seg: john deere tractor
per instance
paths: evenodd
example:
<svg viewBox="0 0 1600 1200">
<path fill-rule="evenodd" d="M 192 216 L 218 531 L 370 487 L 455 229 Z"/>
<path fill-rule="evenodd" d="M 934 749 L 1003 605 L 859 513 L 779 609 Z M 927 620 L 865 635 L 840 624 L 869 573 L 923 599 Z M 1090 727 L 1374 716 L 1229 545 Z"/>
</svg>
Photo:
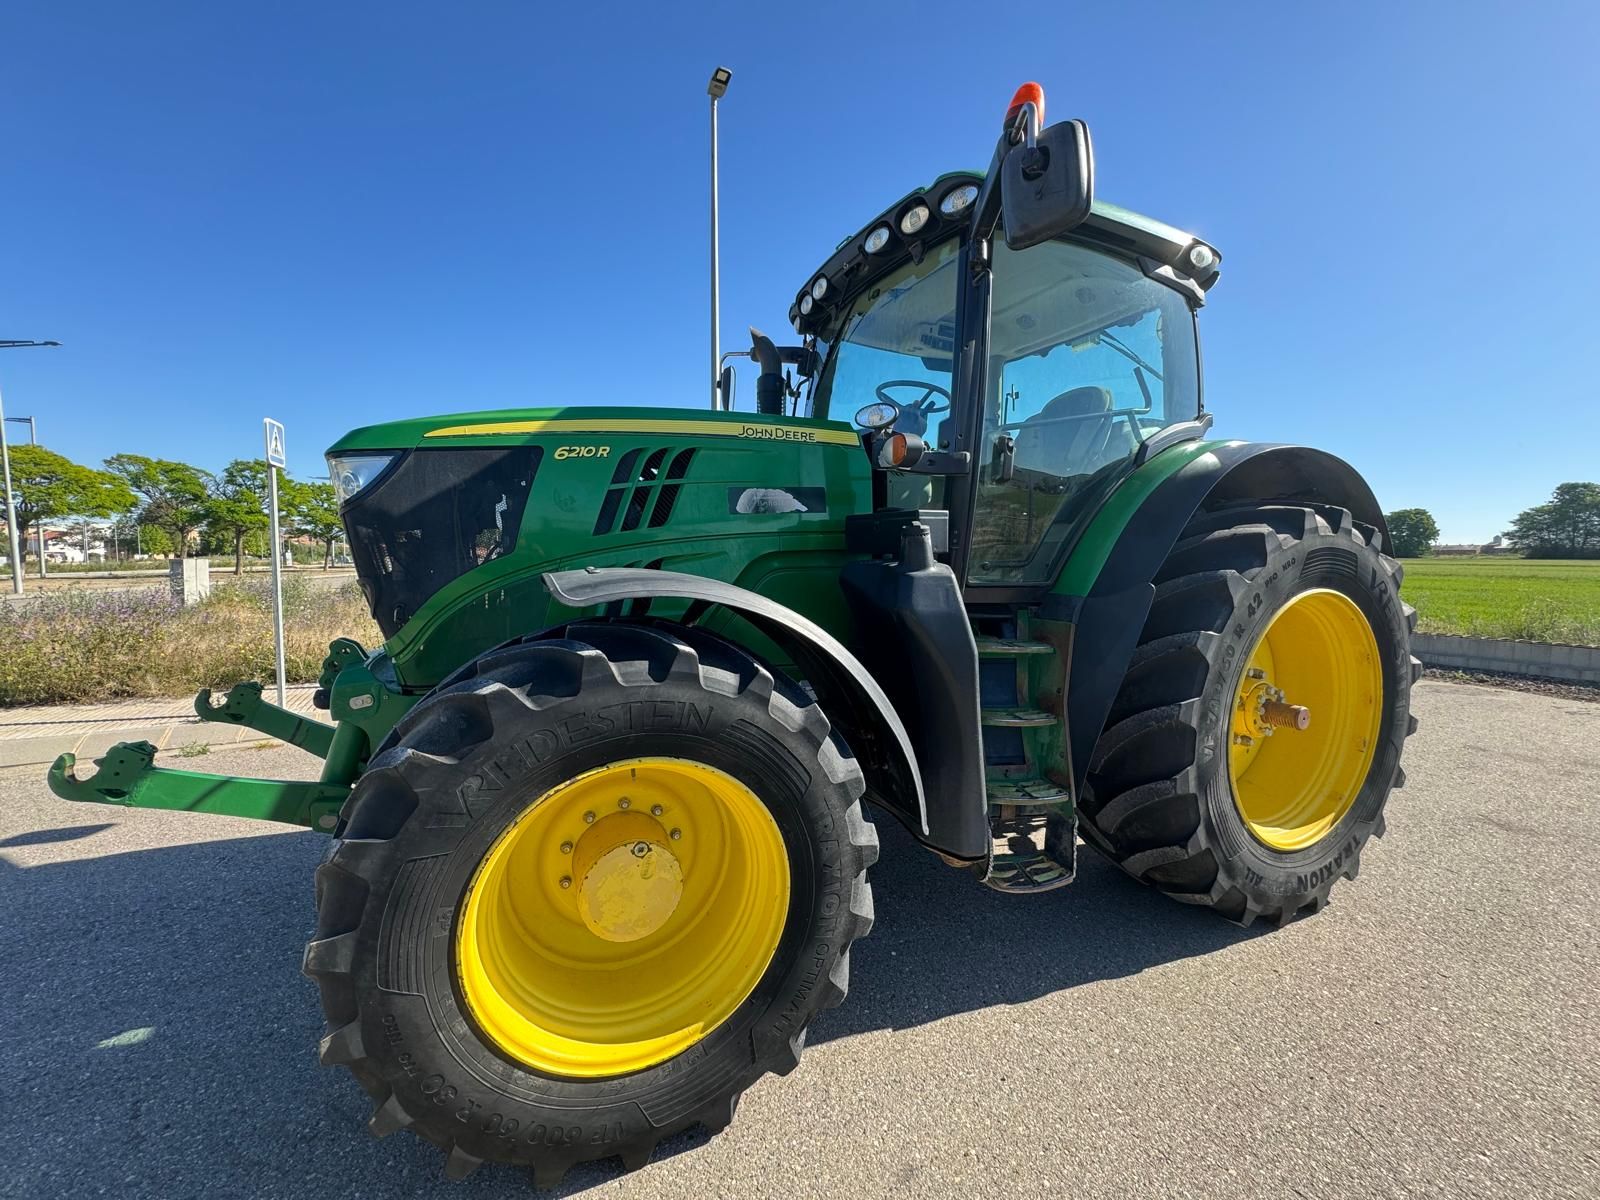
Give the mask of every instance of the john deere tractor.
<svg viewBox="0 0 1600 1200">
<path fill-rule="evenodd" d="M 615 1156 L 632 1169 L 674 1131 L 727 1126 L 746 1087 L 796 1068 L 812 1018 L 846 999 L 852 943 L 874 924 L 868 873 L 880 850 L 864 801 L 958 871 L 1018 897 L 1070 884 L 1080 839 L 1142 883 L 1240 924 L 1316 912 L 1385 825 L 1418 672 L 1379 504 L 1351 466 L 1314 448 L 1210 439 L 1195 318 L 1219 274 L 1218 249 L 1180 230 L 1093 199 L 1091 143 L 1081 121 L 1043 126 L 1043 93 L 1027 84 L 1010 107 L 987 171 L 947 174 L 897 200 L 840 245 L 795 293 L 790 346 L 752 332 L 753 411 L 733 410 L 731 368 L 713 409 L 582 407 L 461 413 L 359 428 L 327 453 L 360 582 L 386 643 L 372 651 L 345 639 L 331 645 L 317 696 L 334 723 L 311 722 L 263 701 L 258 683 L 196 698 L 201 717 L 251 727 L 322 757 L 319 782 L 224 778 L 157 767 L 149 744 L 119 745 L 84 779 L 65 755 L 49 773 L 65 799 L 255 816 L 333 835 L 315 880 L 316 930 L 303 958 L 328 1020 L 320 1060 L 346 1068 L 372 1099 L 371 1132 L 410 1131 L 441 1148 L 456 1179 L 488 1161 L 529 1165 L 548 1184 L 575 1162 Z"/>
</svg>

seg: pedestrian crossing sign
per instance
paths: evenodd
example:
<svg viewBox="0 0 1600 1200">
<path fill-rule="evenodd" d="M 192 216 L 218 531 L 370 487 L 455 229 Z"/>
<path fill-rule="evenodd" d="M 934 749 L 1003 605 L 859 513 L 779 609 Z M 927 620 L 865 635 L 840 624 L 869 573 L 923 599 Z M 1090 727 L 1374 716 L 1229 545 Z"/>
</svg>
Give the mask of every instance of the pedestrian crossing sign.
<svg viewBox="0 0 1600 1200">
<path fill-rule="evenodd" d="M 266 460 L 270 465 L 286 469 L 284 425 L 269 418 L 264 420 L 265 432 Z"/>
</svg>

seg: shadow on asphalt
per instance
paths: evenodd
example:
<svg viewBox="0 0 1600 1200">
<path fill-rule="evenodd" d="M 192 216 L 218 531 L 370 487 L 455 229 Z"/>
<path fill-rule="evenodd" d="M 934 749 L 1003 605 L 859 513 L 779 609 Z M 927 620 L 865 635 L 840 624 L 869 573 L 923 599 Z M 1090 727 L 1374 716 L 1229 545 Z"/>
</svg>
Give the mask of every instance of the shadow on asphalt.
<svg viewBox="0 0 1600 1200">
<path fill-rule="evenodd" d="M 841 1009 L 821 1015 L 808 1037 L 809 1046 L 875 1030 L 904 1028 L 995 1005 L 1017 1004 L 1098 980 L 1132 975 L 1150 967 L 1218 950 L 1259 934 L 1223 921 L 1210 912 L 1178 904 L 1128 878 L 1094 851 L 1080 845 L 1076 880 L 1066 888 L 1034 897 L 1005 895 L 983 885 L 974 877 L 951 869 L 915 843 L 891 817 L 875 813 L 883 854 L 871 873 L 876 915 L 874 931 L 851 950 L 851 992 Z"/>
<path fill-rule="evenodd" d="M 319 836 L 286 834 L 227 840 L 27 867 L 0 862 L 0 974 L 5 1036 L 0 1039 L 0 1110 L 11 1195 L 112 1194 L 128 1197 L 359 1194 L 366 1196 L 530 1194 L 525 1172 L 490 1168 L 445 1192 L 438 1153 L 410 1136 L 371 1141 L 361 1132 L 369 1104 L 347 1074 L 319 1067 L 314 1050 L 322 1030 L 313 986 L 298 973 L 302 949 L 312 927 L 311 875 L 326 844 Z M 811 1046 L 873 1030 L 903 1028 L 994 1005 L 1010 1004 L 1224 947 L 1252 934 L 1144 890 L 1086 851 L 1074 886 L 1039 898 L 1003 896 L 937 862 L 889 820 L 878 821 L 884 857 L 872 874 L 878 926 L 852 953 L 852 992 L 843 1008 L 823 1015 L 811 1030 Z M 571 1195 L 617 1175 L 613 1161 L 573 1169 L 560 1192 Z M 14 837 L 5 845 L 35 845 L 91 835 L 94 825 Z M 698 1131 L 664 1141 L 656 1160 L 698 1148 L 707 1139 Z"/>
<path fill-rule="evenodd" d="M 109 823 L 64 827 L 15 835 L 0 841 L 0 849 L 28 846 L 53 844 L 82 839 L 103 831 L 113 826 Z"/>
</svg>

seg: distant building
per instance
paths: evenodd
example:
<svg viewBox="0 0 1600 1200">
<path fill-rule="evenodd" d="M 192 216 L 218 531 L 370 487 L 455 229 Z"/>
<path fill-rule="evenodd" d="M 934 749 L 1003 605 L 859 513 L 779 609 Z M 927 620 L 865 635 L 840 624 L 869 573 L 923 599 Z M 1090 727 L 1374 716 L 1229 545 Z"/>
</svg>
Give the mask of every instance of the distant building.
<svg viewBox="0 0 1600 1200">
<path fill-rule="evenodd" d="M 107 550 L 102 531 L 92 530 L 86 539 L 82 529 L 69 529 L 57 526 L 43 526 L 42 533 L 44 540 L 46 561 L 65 564 L 80 564 L 88 561 L 105 560 Z"/>
<path fill-rule="evenodd" d="M 1453 544 L 1435 543 L 1430 550 L 1433 555 L 1442 557 L 1513 555 L 1517 553 L 1517 548 L 1505 545 L 1503 535 L 1496 535 L 1491 542 L 1484 544 Z"/>
</svg>

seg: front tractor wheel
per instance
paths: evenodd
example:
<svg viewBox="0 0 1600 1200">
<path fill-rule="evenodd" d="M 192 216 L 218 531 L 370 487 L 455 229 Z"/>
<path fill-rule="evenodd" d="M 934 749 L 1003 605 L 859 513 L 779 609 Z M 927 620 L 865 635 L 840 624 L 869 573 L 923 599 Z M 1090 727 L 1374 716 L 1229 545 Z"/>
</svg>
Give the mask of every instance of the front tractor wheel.
<svg viewBox="0 0 1600 1200">
<path fill-rule="evenodd" d="M 1385 802 L 1404 777 L 1399 765 L 1403 741 L 1415 727 L 1408 696 L 1421 667 L 1408 651 L 1415 612 L 1399 600 L 1400 565 L 1382 552 L 1380 535 L 1339 508 L 1251 504 L 1201 514 L 1190 525 L 1157 576 L 1155 598 L 1137 649 L 1091 762 L 1084 807 L 1084 837 L 1135 877 L 1181 900 L 1210 907 L 1245 925 L 1260 915 L 1285 923 L 1301 912 L 1320 909 L 1338 878 L 1355 879 L 1362 849 L 1369 837 L 1383 834 Z"/>
<path fill-rule="evenodd" d="M 378 1105 L 369 1126 L 378 1135 L 405 1127 L 447 1151 L 447 1174 L 459 1178 L 485 1160 L 531 1165 L 541 1186 L 556 1182 L 573 1162 L 618 1156 L 629 1169 L 643 1164 L 660 1138 L 698 1123 L 715 1132 L 730 1121 L 739 1094 L 762 1075 L 795 1067 L 811 1017 L 845 997 L 850 944 L 870 928 L 873 908 L 864 870 L 876 858 L 876 835 L 860 814 L 863 777 L 808 696 L 730 644 L 698 630 L 594 621 L 569 626 L 562 638 L 515 643 L 479 658 L 405 717 L 353 793 L 343 838 L 318 873 L 318 933 L 305 954 L 329 1023 L 322 1061 L 347 1065 Z"/>
</svg>

